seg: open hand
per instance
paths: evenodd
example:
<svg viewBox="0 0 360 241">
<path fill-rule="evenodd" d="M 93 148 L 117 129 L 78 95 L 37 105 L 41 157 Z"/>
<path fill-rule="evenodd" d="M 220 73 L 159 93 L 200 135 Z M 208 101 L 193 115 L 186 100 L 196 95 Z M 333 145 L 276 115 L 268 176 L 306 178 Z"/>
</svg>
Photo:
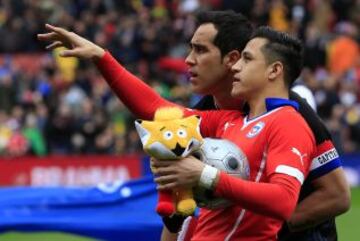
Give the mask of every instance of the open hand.
<svg viewBox="0 0 360 241">
<path fill-rule="evenodd" d="M 50 32 L 42 34 L 38 34 L 37 36 L 40 41 L 47 41 L 51 43 L 45 47 L 47 48 L 45 49 L 52 50 L 59 47 L 64 47 L 68 49 L 60 52 L 60 56 L 65 57 L 77 57 L 87 59 L 97 60 L 101 58 L 105 54 L 105 50 L 99 46 L 92 42 L 80 36 L 73 32 L 70 32 L 63 28 L 54 26 L 46 23 L 45 27 Z"/>
</svg>

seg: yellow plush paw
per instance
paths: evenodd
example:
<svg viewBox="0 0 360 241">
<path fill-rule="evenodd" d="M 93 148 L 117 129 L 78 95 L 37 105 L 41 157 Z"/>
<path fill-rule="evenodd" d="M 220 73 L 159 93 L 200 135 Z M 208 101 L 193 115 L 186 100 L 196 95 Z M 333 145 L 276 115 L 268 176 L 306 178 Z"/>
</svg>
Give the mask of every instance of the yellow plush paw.
<svg viewBox="0 0 360 241">
<path fill-rule="evenodd" d="M 193 214 L 195 210 L 196 206 L 196 204 L 194 200 L 192 199 L 186 199 L 179 201 L 177 205 L 177 212 L 183 215 L 188 216 Z"/>
</svg>

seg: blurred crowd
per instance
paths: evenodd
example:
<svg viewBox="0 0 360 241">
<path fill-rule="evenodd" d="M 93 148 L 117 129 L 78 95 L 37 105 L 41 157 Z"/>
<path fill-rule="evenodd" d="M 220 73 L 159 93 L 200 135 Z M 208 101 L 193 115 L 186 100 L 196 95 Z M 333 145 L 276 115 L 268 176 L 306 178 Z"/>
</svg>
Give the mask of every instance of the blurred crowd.
<svg viewBox="0 0 360 241">
<path fill-rule="evenodd" d="M 295 34 L 303 40 L 305 47 L 305 67 L 298 82 L 307 85 L 314 94 L 318 112 L 330 130 L 338 150 L 343 153 L 360 151 L 360 0 L 243 0 L 239 1 L 227 0 L 88 0 L 0 0 L 0 156 L 64 154 L 119 154 L 139 152 L 141 148 L 137 134 L 134 129 L 134 118 L 111 91 L 92 63 L 72 58 L 61 58 L 57 55 L 58 51 L 46 52 L 43 44 L 36 40 L 36 34 L 45 31 L 44 24 L 51 23 L 75 32 L 107 49 L 125 66 L 153 87 L 165 98 L 190 106 L 201 97 L 191 93 L 188 87 L 186 67 L 183 60 L 188 51 L 188 43 L 196 26 L 193 14 L 200 10 L 232 9 L 245 14 L 257 26 L 267 24 L 277 29 Z"/>
</svg>

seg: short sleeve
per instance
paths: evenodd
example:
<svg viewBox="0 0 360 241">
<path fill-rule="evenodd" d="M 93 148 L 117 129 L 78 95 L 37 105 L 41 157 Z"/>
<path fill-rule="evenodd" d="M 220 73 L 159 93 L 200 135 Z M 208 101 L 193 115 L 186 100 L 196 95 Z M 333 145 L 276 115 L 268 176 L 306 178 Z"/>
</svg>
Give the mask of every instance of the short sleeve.
<svg viewBox="0 0 360 241">
<path fill-rule="evenodd" d="M 310 165 L 315 149 L 315 140 L 311 131 L 299 114 L 295 112 L 291 112 L 286 115 L 283 114 L 274 119 L 267 130 L 268 140 L 266 163 L 266 173 L 268 177 L 276 173 L 289 175 L 297 179 L 302 184 L 308 173 Z"/>
</svg>

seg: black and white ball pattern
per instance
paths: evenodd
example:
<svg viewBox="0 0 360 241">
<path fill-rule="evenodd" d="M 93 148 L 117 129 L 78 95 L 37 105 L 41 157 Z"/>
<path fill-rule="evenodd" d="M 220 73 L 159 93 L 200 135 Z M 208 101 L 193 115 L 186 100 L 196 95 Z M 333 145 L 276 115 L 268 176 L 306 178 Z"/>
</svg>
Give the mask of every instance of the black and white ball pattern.
<svg viewBox="0 0 360 241">
<path fill-rule="evenodd" d="M 239 147 L 232 142 L 228 140 L 223 139 L 219 139 L 205 138 L 200 150 L 194 153 L 193 155 L 198 158 L 205 163 L 212 166 L 233 176 L 244 179 L 248 179 L 250 174 L 248 162 L 246 156 Z M 231 202 L 225 199 L 221 198 L 216 198 L 213 194 L 212 190 L 204 189 L 206 188 L 197 187 L 194 191 L 194 197 L 196 201 L 198 206 L 210 209 L 223 208 L 231 204 Z"/>
</svg>

